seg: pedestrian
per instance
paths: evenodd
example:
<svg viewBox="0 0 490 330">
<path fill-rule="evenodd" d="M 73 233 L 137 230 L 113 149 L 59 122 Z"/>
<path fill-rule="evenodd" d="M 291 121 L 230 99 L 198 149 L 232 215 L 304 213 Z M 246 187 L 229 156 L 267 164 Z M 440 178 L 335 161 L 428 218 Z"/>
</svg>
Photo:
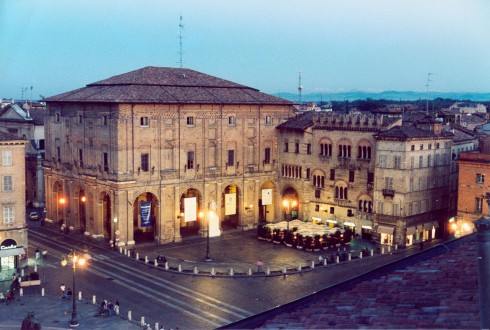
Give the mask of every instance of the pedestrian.
<svg viewBox="0 0 490 330">
<path fill-rule="evenodd" d="M 120 305 L 118 298 L 116 298 L 115 301 L 114 307 L 114 311 L 116 315 L 119 315 L 119 311 Z"/>
<path fill-rule="evenodd" d="M 47 254 L 48 254 L 47 250 L 43 250 L 42 253 L 44 263 L 45 262 L 47 261 Z"/>
<path fill-rule="evenodd" d="M 108 305 L 109 316 L 112 316 L 114 313 L 114 303 L 111 301 L 109 301 L 107 307 Z"/>
<path fill-rule="evenodd" d="M 67 299 L 71 298 L 73 294 L 72 290 L 69 288 L 68 289 L 66 292 L 66 295 Z"/>
<path fill-rule="evenodd" d="M 39 248 L 36 248 L 35 253 L 35 257 L 36 259 L 40 259 L 40 252 Z"/>
<path fill-rule="evenodd" d="M 64 283 L 62 283 L 60 287 L 60 296 L 61 298 L 65 298 L 65 293 L 66 287 Z"/>
<path fill-rule="evenodd" d="M 5 302 L 5 297 L 2 291 L 0 291 L 0 303 L 3 302 Z"/>
<path fill-rule="evenodd" d="M 262 272 L 263 262 L 259 260 L 258 262 L 257 260 L 257 272 Z"/>
</svg>

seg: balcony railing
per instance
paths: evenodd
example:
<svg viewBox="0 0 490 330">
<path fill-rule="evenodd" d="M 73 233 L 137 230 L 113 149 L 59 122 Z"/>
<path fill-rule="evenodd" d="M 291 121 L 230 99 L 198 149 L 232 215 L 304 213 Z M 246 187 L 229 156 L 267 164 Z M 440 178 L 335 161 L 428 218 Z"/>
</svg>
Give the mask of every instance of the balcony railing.
<svg viewBox="0 0 490 330">
<path fill-rule="evenodd" d="M 384 197 L 394 197 L 395 191 L 391 189 L 383 189 L 382 192 Z"/>
</svg>

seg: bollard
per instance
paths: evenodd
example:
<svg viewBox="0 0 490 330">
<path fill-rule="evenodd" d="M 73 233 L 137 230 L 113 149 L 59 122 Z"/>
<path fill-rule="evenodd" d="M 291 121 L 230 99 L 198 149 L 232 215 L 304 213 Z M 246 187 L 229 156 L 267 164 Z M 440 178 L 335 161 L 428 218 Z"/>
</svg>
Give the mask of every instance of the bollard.
<svg viewBox="0 0 490 330">
<path fill-rule="evenodd" d="M 372 257 L 374 254 L 374 249 L 371 249 L 370 254 Z"/>
<path fill-rule="evenodd" d="M 233 268 L 230 268 L 229 276 L 234 276 L 234 272 Z"/>
<path fill-rule="evenodd" d="M 284 274 L 288 273 L 287 272 L 287 268 L 288 267 L 284 266 L 282 272 Z"/>
<path fill-rule="evenodd" d="M 315 263 L 313 260 L 311 263 L 311 269 L 314 269 L 315 267 Z"/>
<path fill-rule="evenodd" d="M 351 253 L 348 253 L 348 261 L 351 261 Z"/>
<path fill-rule="evenodd" d="M 95 305 L 96 305 L 96 295 L 93 295 L 92 300 L 92 304 Z"/>
<path fill-rule="evenodd" d="M 388 248 L 388 253 L 392 252 L 391 251 L 391 245 L 389 245 Z"/>
<path fill-rule="evenodd" d="M 270 275 L 270 267 L 267 267 L 266 271 L 266 275 Z"/>
<path fill-rule="evenodd" d="M 324 259 L 323 261 L 323 265 L 326 266 L 327 266 L 327 259 Z"/>
<path fill-rule="evenodd" d="M 128 311 L 128 315 L 127 318 L 130 323 L 132 320 L 132 316 L 131 311 Z"/>
<path fill-rule="evenodd" d="M 21 275 L 22 277 L 25 276 L 23 267 L 21 270 Z"/>
<path fill-rule="evenodd" d="M 145 326 L 145 319 L 142 315 L 141 319 L 140 324 L 142 327 Z"/>
<path fill-rule="evenodd" d="M 197 275 L 198 273 L 198 269 L 196 265 L 194 268 L 194 269 L 193 273 Z"/>
<path fill-rule="evenodd" d="M 381 252 L 381 254 L 384 254 L 384 247 L 382 247 Z"/>
<path fill-rule="evenodd" d="M 398 244 L 395 244 L 395 249 L 397 252 L 398 248 Z"/>
<path fill-rule="evenodd" d="M 139 260 L 139 253 L 136 253 L 136 260 Z"/>
<path fill-rule="evenodd" d="M 34 268 L 34 272 L 35 272 L 39 271 L 37 269 L 37 264 L 35 264 Z"/>
<path fill-rule="evenodd" d="M 339 256 L 336 256 L 336 263 L 339 263 L 340 261 L 340 260 Z"/>
<path fill-rule="evenodd" d="M 169 270 L 169 266 L 168 262 L 165 262 L 165 270 Z"/>
<path fill-rule="evenodd" d="M 78 293 L 78 300 L 81 301 L 82 299 L 82 293 L 80 290 Z"/>
<path fill-rule="evenodd" d="M 154 266 L 157 267 L 158 267 L 158 263 L 157 259 L 154 259 Z"/>
<path fill-rule="evenodd" d="M 44 297 L 45 295 L 45 290 L 43 287 L 41 291 L 41 296 Z"/>
<path fill-rule="evenodd" d="M 23 288 L 20 288 L 19 293 L 19 294 L 22 298 L 23 294 Z"/>
<path fill-rule="evenodd" d="M 127 253 L 127 249 L 124 249 L 123 252 L 125 256 Z"/>
<path fill-rule="evenodd" d="M 119 247 L 119 253 L 123 253 L 123 248 L 121 247 Z"/>
<path fill-rule="evenodd" d="M 178 267 L 178 271 L 181 272 L 182 272 L 182 267 L 179 263 Z"/>
<path fill-rule="evenodd" d="M 300 272 L 301 272 L 302 268 L 300 264 L 297 268 L 297 271 Z"/>
<path fill-rule="evenodd" d="M 249 276 L 253 275 L 252 274 L 252 270 L 253 269 L 249 268 L 248 273 Z"/>
<path fill-rule="evenodd" d="M 145 263 L 149 263 L 148 256 L 145 256 Z"/>
<path fill-rule="evenodd" d="M 211 269 L 211 275 L 214 276 L 215 275 L 215 271 L 214 267 L 212 268 Z"/>
<path fill-rule="evenodd" d="M 157 330 L 160 330 L 159 324 L 157 321 L 155 324 L 155 328 L 153 329 Z"/>
</svg>

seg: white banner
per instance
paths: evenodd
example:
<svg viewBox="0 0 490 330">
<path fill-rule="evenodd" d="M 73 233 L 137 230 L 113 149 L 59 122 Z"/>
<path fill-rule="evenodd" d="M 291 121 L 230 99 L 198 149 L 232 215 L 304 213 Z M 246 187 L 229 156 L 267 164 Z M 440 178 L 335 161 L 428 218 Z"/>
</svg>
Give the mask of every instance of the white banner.
<svg viewBox="0 0 490 330">
<path fill-rule="evenodd" d="M 262 189 L 262 205 L 271 205 L 272 203 L 272 189 Z"/>
<path fill-rule="evenodd" d="M 232 215 L 236 214 L 236 193 L 231 193 L 233 194 L 225 194 L 225 215 Z"/>
<path fill-rule="evenodd" d="M 184 201 L 184 218 L 185 222 L 196 221 L 197 219 L 197 199 L 196 197 L 192 197 L 190 198 L 185 198 Z"/>
</svg>

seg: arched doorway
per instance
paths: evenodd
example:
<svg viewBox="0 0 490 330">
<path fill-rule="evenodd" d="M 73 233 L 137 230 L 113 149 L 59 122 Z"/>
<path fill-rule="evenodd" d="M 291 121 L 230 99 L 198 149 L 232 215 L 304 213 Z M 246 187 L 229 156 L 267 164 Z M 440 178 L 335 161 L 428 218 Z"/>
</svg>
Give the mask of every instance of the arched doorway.
<svg viewBox="0 0 490 330">
<path fill-rule="evenodd" d="M 102 192 L 100 196 L 101 207 L 101 211 L 103 227 L 103 234 L 104 238 L 109 239 L 113 238 L 112 237 L 111 232 L 111 203 L 109 194 L 105 192 Z"/>
<path fill-rule="evenodd" d="M 156 230 L 157 208 L 157 200 L 156 196 L 148 192 L 146 192 L 141 194 L 137 197 L 133 206 L 133 221 L 134 239 L 135 243 L 153 242 L 155 237 Z"/>
<path fill-rule="evenodd" d="M 51 201 L 51 208 L 50 206 L 51 217 L 55 220 L 53 221 L 59 225 L 63 223 L 64 212 L 64 208 L 66 204 L 66 198 L 64 195 L 62 183 L 60 181 L 56 181 L 53 186 L 53 197 Z"/>
<path fill-rule="evenodd" d="M 199 213 L 202 209 L 202 197 L 200 192 L 196 189 L 190 188 L 183 193 L 180 198 L 180 213 L 179 217 L 180 221 L 180 233 L 182 237 L 189 236 L 198 235 L 201 226 L 199 217 Z"/>
<path fill-rule="evenodd" d="M 287 221 L 298 219 L 299 213 L 299 204 L 298 193 L 294 188 L 290 187 L 285 189 L 282 195 L 282 199 L 281 203 L 283 209 L 284 219 Z"/>
<path fill-rule="evenodd" d="M 239 224 L 239 219 L 240 215 L 239 208 L 239 194 L 237 186 L 233 184 L 226 187 L 222 195 L 222 199 L 221 203 L 222 207 L 221 222 L 221 227 L 224 229 L 234 229 L 238 228 Z"/>
<path fill-rule="evenodd" d="M 275 215 L 275 207 L 274 207 L 276 190 L 273 182 L 269 181 L 264 183 L 261 187 L 261 195 L 259 201 L 259 222 L 273 222 Z"/>
</svg>

